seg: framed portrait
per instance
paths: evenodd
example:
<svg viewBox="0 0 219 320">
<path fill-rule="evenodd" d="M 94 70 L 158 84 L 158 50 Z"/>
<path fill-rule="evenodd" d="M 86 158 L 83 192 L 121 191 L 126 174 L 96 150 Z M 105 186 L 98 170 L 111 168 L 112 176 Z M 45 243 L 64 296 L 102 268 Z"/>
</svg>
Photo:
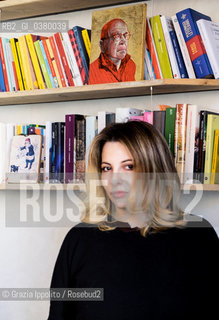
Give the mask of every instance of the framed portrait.
<svg viewBox="0 0 219 320">
<path fill-rule="evenodd" d="M 42 135 L 30 135 L 26 136 L 22 135 L 18 135 L 13 137 L 11 142 L 10 157 L 8 171 L 6 179 L 6 183 L 35 183 L 39 182 L 39 176 L 41 156 L 42 142 Z"/>
<path fill-rule="evenodd" d="M 146 14 L 147 8 L 146 4 L 138 4 L 134 5 L 124 6 L 111 9 L 97 10 L 92 13 L 91 42 L 91 53 L 89 75 L 89 84 L 107 83 L 129 81 L 138 81 L 144 79 L 144 62 L 145 50 L 146 28 Z"/>
</svg>

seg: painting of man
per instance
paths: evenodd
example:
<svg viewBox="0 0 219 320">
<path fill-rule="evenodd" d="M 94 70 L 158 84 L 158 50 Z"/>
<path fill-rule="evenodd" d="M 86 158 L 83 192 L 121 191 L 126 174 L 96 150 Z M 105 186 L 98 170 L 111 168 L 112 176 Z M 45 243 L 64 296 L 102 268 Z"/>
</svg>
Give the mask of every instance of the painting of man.
<svg viewBox="0 0 219 320">
<path fill-rule="evenodd" d="M 120 82 L 128 81 L 143 80 L 144 78 L 143 72 L 144 54 L 146 14 L 146 5 L 135 5 L 119 8 L 102 10 L 98 12 L 94 12 L 92 22 L 91 45 L 91 57 L 89 73 L 89 84 L 94 84 Z"/>
</svg>

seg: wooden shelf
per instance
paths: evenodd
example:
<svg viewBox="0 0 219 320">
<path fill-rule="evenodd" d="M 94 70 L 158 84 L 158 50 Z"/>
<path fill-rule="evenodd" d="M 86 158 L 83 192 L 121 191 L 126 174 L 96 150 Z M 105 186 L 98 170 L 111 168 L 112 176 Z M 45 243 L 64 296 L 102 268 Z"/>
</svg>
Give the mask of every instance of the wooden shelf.
<svg viewBox="0 0 219 320">
<path fill-rule="evenodd" d="M 219 80 L 211 79 L 212 80 L 202 79 L 165 79 L 161 80 L 147 80 L 132 82 L 113 83 L 107 84 L 89 85 L 74 87 L 29 90 L 25 91 L 9 92 L 0 92 L 0 105 L 8 105 L 25 104 L 42 103 L 81 100 L 126 97 L 135 96 L 140 96 L 153 94 L 155 95 L 160 94 L 179 93 L 205 91 L 219 90 Z"/>
<path fill-rule="evenodd" d="M 36 16 L 40 16 L 44 15 L 74 11 L 83 9 L 87 9 L 112 5 L 116 5 L 121 4 L 135 2 L 132 0 L 72 0 L 66 0 L 62 1 L 58 0 L 6 0 L 0 2 L 1 18 L 2 21 L 25 18 Z"/>
<path fill-rule="evenodd" d="M 63 191 L 70 190 L 82 190 L 82 192 L 85 185 L 86 184 L 80 183 L 76 184 L 0 184 L 0 190 L 44 190 L 42 191 L 51 190 Z M 212 184 L 208 185 L 198 184 L 189 184 L 185 185 L 182 185 L 181 188 L 182 191 L 219 191 L 219 184 L 212 185 Z"/>
</svg>

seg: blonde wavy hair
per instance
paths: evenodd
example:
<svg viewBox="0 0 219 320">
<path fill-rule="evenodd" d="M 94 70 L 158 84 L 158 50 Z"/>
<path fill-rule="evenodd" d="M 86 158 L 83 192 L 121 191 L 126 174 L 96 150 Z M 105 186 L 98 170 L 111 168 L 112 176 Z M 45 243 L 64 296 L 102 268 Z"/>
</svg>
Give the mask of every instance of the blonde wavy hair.
<svg viewBox="0 0 219 320">
<path fill-rule="evenodd" d="M 112 123 L 106 126 L 93 140 L 89 150 L 86 174 L 87 197 L 84 201 L 86 209 L 83 214 L 82 222 L 97 224 L 99 229 L 103 231 L 116 229 L 112 224 L 112 212 L 113 204 L 109 198 L 101 182 L 101 162 L 103 146 L 107 142 L 119 142 L 125 145 L 128 149 L 134 160 L 134 179 L 127 205 L 133 214 L 143 212 L 147 217 L 147 225 L 139 229 L 142 236 L 146 236 L 147 233 L 160 231 L 172 227 L 183 227 L 186 223 L 183 212 L 178 206 L 178 201 L 180 194 L 180 181 L 174 164 L 174 160 L 166 141 L 162 134 L 153 126 L 143 121 L 130 121 L 122 123 Z M 101 204 L 96 202 L 96 194 L 102 200 Z M 93 181 L 99 181 L 99 187 L 94 183 L 90 183 Z"/>
</svg>

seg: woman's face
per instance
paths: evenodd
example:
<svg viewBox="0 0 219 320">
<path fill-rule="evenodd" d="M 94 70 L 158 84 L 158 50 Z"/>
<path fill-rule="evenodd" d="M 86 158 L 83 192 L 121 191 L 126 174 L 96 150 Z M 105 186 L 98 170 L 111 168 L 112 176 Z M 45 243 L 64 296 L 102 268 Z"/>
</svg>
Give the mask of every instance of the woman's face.
<svg viewBox="0 0 219 320">
<path fill-rule="evenodd" d="M 101 172 L 101 179 L 105 190 L 107 194 L 110 199 L 114 204 L 117 210 L 117 213 L 125 210 L 126 208 L 127 201 L 130 191 L 134 176 L 134 160 L 127 147 L 123 144 L 119 142 L 106 142 L 104 146 L 102 151 Z M 126 219 L 123 220 L 126 221 Z"/>
</svg>

